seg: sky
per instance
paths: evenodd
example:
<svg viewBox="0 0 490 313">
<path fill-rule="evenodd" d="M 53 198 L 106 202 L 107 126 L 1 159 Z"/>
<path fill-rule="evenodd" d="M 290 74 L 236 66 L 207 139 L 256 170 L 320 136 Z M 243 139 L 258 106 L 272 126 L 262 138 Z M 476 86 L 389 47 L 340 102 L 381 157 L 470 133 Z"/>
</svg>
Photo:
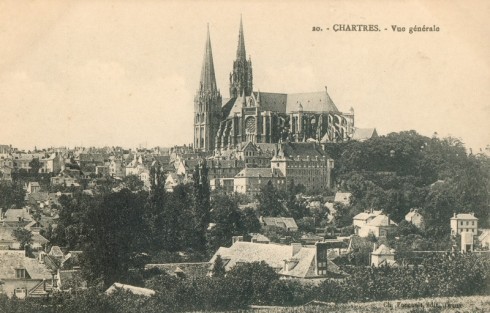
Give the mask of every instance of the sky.
<svg viewBox="0 0 490 313">
<path fill-rule="evenodd" d="M 376 127 L 380 134 L 413 129 L 424 135 L 454 136 L 462 139 L 466 146 L 478 149 L 490 144 L 490 27 L 488 23 L 490 2 L 484 1 L 247 1 L 0 1 L 0 104 L 2 120 L 0 143 L 27 149 L 54 146 L 169 146 L 192 142 L 193 99 L 198 87 L 206 37 L 206 28 L 209 23 L 217 82 L 223 96 L 228 98 L 228 77 L 236 54 L 240 15 L 243 19 L 246 50 L 252 59 L 255 91 L 288 93 L 322 91 L 327 86 L 331 97 L 341 111 L 355 110 L 356 127 Z M 379 24 L 380 32 L 333 32 L 334 24 Z M 414 25 L 439 26 L 439 32 L 407 32 Z M 406 32 L 392 32 L 393 25 L 406 28 Z M 312 31 L 313 27 L 321 27 L 324 31 Z"/>
</svg>

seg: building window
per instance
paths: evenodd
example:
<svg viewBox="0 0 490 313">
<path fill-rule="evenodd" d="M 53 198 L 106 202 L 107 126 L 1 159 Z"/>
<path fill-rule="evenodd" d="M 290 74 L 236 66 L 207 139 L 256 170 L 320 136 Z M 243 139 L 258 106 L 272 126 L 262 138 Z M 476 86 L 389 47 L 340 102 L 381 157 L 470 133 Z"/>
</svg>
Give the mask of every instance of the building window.
<svg viewBox="0 0 490 313">
<path fill-rule="evenodd" d="M 24 269 L 16 269 L 16 278 L 20 279 L 22 278 L 26 278 L 26 270 Z"/>
</svg>

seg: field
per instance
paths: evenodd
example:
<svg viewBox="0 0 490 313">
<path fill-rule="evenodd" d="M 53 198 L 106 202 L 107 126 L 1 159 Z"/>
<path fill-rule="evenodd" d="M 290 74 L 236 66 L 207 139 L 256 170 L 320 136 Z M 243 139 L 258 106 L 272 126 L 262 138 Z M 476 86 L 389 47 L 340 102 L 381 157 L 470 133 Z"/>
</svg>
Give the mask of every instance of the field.
<svg viewBox="0 0 490 313">
<path fill-rule="evenodd" d="M 317 303 L 312 303 L 308 305 L 296 307 L 264 307 L 256 306 L 248 310 L 237 311 L 243 313 L 317 313 L 321 312 L 338 313 L 358 313 L 371 312 L 382 313 L 395 312 L 418 313 L 436 313 L 440 312 L 455 313 L 459 313 L 490 312 L 490 296 L 473 296 L 469 297 L 430 298 L 422 299 L 378 302 L 337 304 Z"/>
</svg>

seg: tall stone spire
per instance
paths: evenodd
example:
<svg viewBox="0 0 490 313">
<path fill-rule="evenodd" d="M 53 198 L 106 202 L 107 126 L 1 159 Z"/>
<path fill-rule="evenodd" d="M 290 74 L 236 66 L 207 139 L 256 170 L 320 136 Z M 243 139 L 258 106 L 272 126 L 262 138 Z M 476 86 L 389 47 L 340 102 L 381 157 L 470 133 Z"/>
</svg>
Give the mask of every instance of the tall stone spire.
<svg viewBox="0 0 490 313">
<path fill-rule="evenodd" d="M 233 69 L 230 75 L 230 97 L 235 98 L 240 97 L 242 93 L 245 93 L 245 96 L 250 96 L 252 92 L 253 84 L 252 64 L 250 59 L 247 61 L 246 55 L 244 35 L 242 18 L 240 18 L 238 45 L 236 59 L 233 63 Z"/>
<path fill-rule="evenodd" d="M 239 35 L 237 52 L 236 57 L 237 60 L 246 60 L 245 40 L 244 39 L 243 29 L 242 16 L 240 16 L 240 20 Z"/>
<path fill-rule="evenodd" d="M 212 52 L 210 35 L 209 28 L 209 23 L 207 26 L 207 38 L 205 46 L 205 51 L 204 56 L 201 73 L 200 87 L 200 91 L 211 91 L 213 92 L 217 90 L 213 58 Z"/>
<path fill-rule="evenodd" d="M 213 150 L 215 145 L 215 139 L 221 119 L 221 110 L 222 98 L 217 87 L 212 52 L 209 28 L 208 24 L 207 31 L 207 36 L 203 61 L 201 72 L 200 84 L 196 95 L 194 99 L 194 150 L 209 152 Z"/>
</svg>

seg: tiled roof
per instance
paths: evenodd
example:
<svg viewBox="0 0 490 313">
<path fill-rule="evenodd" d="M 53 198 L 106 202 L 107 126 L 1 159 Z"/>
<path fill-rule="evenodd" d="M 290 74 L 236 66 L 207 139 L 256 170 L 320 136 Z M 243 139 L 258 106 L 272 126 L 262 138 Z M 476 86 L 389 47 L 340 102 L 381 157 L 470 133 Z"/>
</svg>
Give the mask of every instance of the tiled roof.
<svg viewBox="0 0 490 313">
<path fill-rule="evenodd" d="M 371 217 L 375 217 L 383 213 L 382 212 L 381 210 L 373 210 L 375 211 L 363 212 L 362 212 L 353 217 L 353 219 L 360 220 L 366 220 L 370 218 Z"/>
<path fill-rule="evenodd" d="M 395 255 L 394 250 L 388 248 L 386 245 L 382 244 L 371 254 L 378 255 Z"/>
<path fill-rule="evenodd" d="M 301 105 L 303 112 L 328 112 L 339 113 L 339 111 L 327 92 L 326 91 L 318 92 L 300 93 L 290 94 L 263 92 L 261 90 L 259 105 L 261 110 L 282 113 L 286 113 L 297 112 Z M 232 116 L 235 113 L 241 113 L 243 105 L 243 97 L 239 97 L 228 99 L 223 99 L 222 113 L 225 118 Z M 255 107 L 255 99 L 257 99 L 259 92 L 253 92 L 253 96 L 249 96 L 245 97 L 245 104 L 252 100 Z"/>
<path fill-rule="evenodd" d="M 63 257 L 64 255 L 59 246 L 52 246 L 50 251 L 49 254 L 50 255 L 56 257 Z"/>
<path fill-rule="evenodd" d="M 321 157 L 326 156 L 325 152 L 315 143 L 303 142 L 299 142 L 297 143 L 287 143 L 282 145 L 282 150 L 285 156 L 293 158 L 299 156 L 300 158 L 309 156 L 310 157 Z"/>
<path fill-rule="evenodd" d="M 283 175 L 281 171 L 269 168 L 245 168 L 239 172 L 235 177 L 257 178 L 264 177 L 262 178 L 283 177 Z"/>
<path fill-rule="evenodd" d="M 455 219 L 472 220 L 479 220 L 473 214 L 467 213 L 459 213 L 461 214 L 456 214 L 456 216 L 451 218 L 451 219 Z"/>
<path fill-rule="evenodd" d="M 25 256 L 25 251 L 21 250 L 0 250 L 0 279 L 16 279 L 16 269 L 25 269 L 27 273 L 31 279 L 51 279 L 51 272 L 44 265 L 39 263 L 36 259 L 29 258 Z"/>
<path fill-rule="evenodd" d="M 262 217 L 262 219 L 263 223 L 267 226 L 276 226 L 290 228 L 298 228 L 298 227 L 293 217 Z"/>
<path fill-rule="evenodd" d="M 398 225 L 387 216 L 383 214 L 380 214 L 367 223 L 367 225 L 372 226 L 386 226 L 393 225 L 391 226 L 396 226 Z"/>
<path fill-rule="evenodd" d="M 324 92 L 313 92 L 307 93 L 287 94 L 287 102 L 286 113 L 297 111 L 300 103 L 304 112 L 330 112 L 339 113 L 339 111 L 327 92 L 323 91 Z"/>
<path fill-rule="evenodd" d="M 209 261 L 212 265 L 217 255 L 220 255 L 223 260 L 229 260 L 226 265 L 226 269 L 229 270 L 242 260 L 246 260 L 248 262 L 256 262 L 265 261 L 270 266 L 277 269 L 283 269 L 283 261 L 292 257 L 292 247 L 273 244 L 252 243 L 239 241 L 234 243 L 230 248 L 220 247 L 211 260 Z"/>
<path fill-rule="evenodd" d="M 200 262 L 196 263 L 175 263 L 153 264 L 149 264 L 145 265 L 145 269 L 158 268 L 158 269 L 166 271 L 168 274 L 173 275 L 178 272 L 183 273 L 186 278 L 192 278 L 203 277 L 207 276 L 210 267 L 212 263 L 204 262 Z"/>
<path fill-rule="evenodd" d="M 4 221 L 9 222 L 15 222 L 19 221 L 19 217 L 20 218 L 25 221 L 31 221 L 33 220 L 32 216 L 28 213 L 26 209 L 22 208 L 23 209 L 8 209 L 5 213 Z"/>
</svg>

